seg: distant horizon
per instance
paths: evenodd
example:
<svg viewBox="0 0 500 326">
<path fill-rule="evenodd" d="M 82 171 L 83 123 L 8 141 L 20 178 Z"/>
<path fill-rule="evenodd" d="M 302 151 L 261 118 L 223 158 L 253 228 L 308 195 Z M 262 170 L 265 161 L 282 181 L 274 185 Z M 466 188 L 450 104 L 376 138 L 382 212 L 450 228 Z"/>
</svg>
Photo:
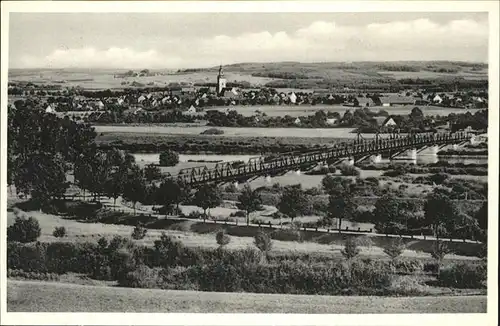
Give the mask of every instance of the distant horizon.
<svg viewBox="0 0 500 326">
<path fill-rule="evenodd" d="M 229 66 L 249 64 L 275 64 L 286 63 L 309 64 L 344 64 L 367 63 L 434 63 L 459 63 L 485 65 L 488 66 L 488 62 L 473 61 L 453 60 L 435 59 L 437 60 L 384 60 L 378 61 L 374 60 L 354 61 L 316 61 L 312 62 L 304 61 L 295 61 L 291 60 L 283 61 L 267 61 L 263 62 L 255 61 L 245 62 L 221 63 L 222 67 Z M 59 67 L 55 68 L 49 67 L 35 67 L 23 68 L 21 67 L 9 68 L 9 70 L 112 70 L 116 71 L 143 70 L 145 69 L 153 71 L 170 70 L 174 71 L 190 69 L 213 69 L 218 67 L 221 65 L 217 65 L 213 66 L 197 66 L 189 67 L 171 68 L 167 67 L 161 68 L 151 68 L 146 66 L 141 68 L 133 67 L 135 68 L 127 67 L 120 68 L 106 67 Z"/>
</svg>

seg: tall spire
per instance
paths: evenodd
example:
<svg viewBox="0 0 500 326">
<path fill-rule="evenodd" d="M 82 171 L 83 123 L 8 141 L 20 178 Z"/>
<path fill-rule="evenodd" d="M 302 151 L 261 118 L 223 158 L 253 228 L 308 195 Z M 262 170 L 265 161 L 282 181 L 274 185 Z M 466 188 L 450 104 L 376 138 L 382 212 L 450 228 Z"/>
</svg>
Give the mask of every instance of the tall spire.
<svg viewBox="0 0 500 326">
<path fill-rule="evenodd" d="M 219 71 L 219 75 L 222 76 L 224 75 L 222 74 L 224 74 L 222 69 L 222 65 L 220 65 Z"/>
</svg>

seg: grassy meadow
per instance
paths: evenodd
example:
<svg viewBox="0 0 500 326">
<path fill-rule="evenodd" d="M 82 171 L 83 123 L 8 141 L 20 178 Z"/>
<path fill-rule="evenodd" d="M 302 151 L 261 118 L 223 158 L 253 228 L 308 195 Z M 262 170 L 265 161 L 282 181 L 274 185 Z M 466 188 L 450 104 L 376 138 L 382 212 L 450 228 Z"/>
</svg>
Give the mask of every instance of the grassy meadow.
<svg viewBox="0 0 500 326">
<path fill-rule="evenodd" d="M 487 296 L 391 297 L 359 296 L 290 295 L 276 294 L 235 293 L 124 288 L 99 286 L 89 286 L 61 283 L 7 280 L 7 311 L 12 312 L 165 312 L 178 313 L 183 312 L 198 313 L 361 313 L 486 313 Z"/>
</svg>

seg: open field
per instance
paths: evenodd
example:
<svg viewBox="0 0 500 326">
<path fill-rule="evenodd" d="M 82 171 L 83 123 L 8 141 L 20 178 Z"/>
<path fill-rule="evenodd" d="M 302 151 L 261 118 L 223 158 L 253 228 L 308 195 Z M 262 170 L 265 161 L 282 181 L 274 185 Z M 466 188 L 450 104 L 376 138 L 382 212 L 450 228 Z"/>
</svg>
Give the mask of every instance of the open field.
<svg viewBox="0 0 500 326">
<path fill-rule="evenodd" d="M 163 312 L 216 313 L 482 313 L 486 312 L 487 297 L 483 295 L 475 296 L 401 297 L 343 296 L 298 295 L 209 292 L 121 288 L 117 287 L 89 286 L 61 283 L 7 280 L 7 311 L 12 312 Z"/>
<path fill-rule="evenodd" d="M 470 64 L 459 62 L 434 61 L 422 62 L 401 62 L 358 62 L 348 63 L 336 62 L 314 63 L 284 62 L 262 63 L 240 63 L 223 66 L 227 82 L 246 82 L 253 86 L 262 86 L 269 82 L 287 82 L 287 79 L 275 78 L 281 74 L 296 74 L 299 79 L 295 80 L 303 87 L 312 84 L 327 85 L 348 83 L 367 82 L 374 84 L 386 84 L 392 81 L 408 78 L 433 79 L 450 79 L 461 77 L 467 80 L 486 80 L 488 76 L 487 64 Z M 170 83 L 184 83 L 188 84 L 214 82 L 218 71 L 218 66 L 178 73 L 164 70 L 151 70 L 152 73 L 158 73 L 158 76 L 114 78 L 114 75 L 124 74 L 127 70 L 113 69 L 14 69 L 9 72 L 9 81 L 21 81 L 44 84 L 58 84 L 69 87 L 78 86 L 89 89 L 120 89 L 130 85 L 121 85 L 123 81 L 140 83 L 145 87 L 166 86 Z M 440 67 L 455 72 L 439 72 Z M 406 69 L 394 69 L 395 66 Z M 274 76 L 268 74 L 279 74 Z"/>
<path fill-rule="evenodd" d="M 134 87 L 129 85 L 121 85 L 122 82 L 134 82 L 144 84 L 144 87 L 165 87 L 172 83 L 187 83 L 185 84 L 214 82 L 217 72 L 211 73 L 169 74 L 153 76 L 118 78 L 114 78 L 114 74 L 123 73 L 126 71 L 120 71 L 92 70 L 75 72 L 69 69 L 55 70 L 31 71 L 24 71 L 21 73 L 17 71 L 10 72 L 9 77 L 9 81 L 16 82 L 31 82 L 35 84 L 59 84 L 63 87 L 74 87 L 79 86 L 88 89 L 122 89 L 126 87 Z M 227 82 L 240 81 L 248 82 L 254 85 L 261 85 L 276 79 L 263 77 L 255 77 L 248 74 L 235 72 L 226 74 Z M 154 85 L 147 85 L 152 82 Z"/>
<path fill-rule="evenodd" d="M 133 230 L 133 226 L 122 225 L 82 222 L 36 211 L 23 213 L 27 216 L 33 216 L 40 222 L 41 234 L 37 241 L 46 242 L 64 241 L 69 242 L 97 242 L 101 236 L 110 239 L 116 235 L 129 237 Z M 215 225 L 200 226 L 196 220 L 180 221 L 176 223 L 164 223 L 163 229 L 149 229 L 144 239 L 135 241 L 139 244 L 151 246 L 158 240 L 163 232 L 190 247 L 218 248 L 215 238 L 215 232 L 219 227 Z M 323 235 L 316 236 L 318 242 L 310 241 L 301 242 L 273 240 L 272 252 L 295 252 L 323 254 L 341 257 L 342 241 L 327 243 L 321 239 Z M 253 246 L 254 239 L 244 228 L 235 227 L 235 231 L 241 235 L 231 237 L 231 242 L 227 245 L 227 249 L 242 249 Z M 403 252 L 402 257 L 425 259 L 432 258 L 429 254 L 420 250 L 426 246 L 426 241 L 415 240 L 410 243 L 409 248 L 419 248 L 415 250 L 408 249 Z M 361 247 L 360 257 L 387 257 L 383 252 L 383 247 L 370 246 Z M 64 226 L 68 235 L 64 238 L 57 238 L 52 235 L 54 228 Z M 451 254 L 444 259 L 451 260 L 478 260 L 474 257 Z M 7 212 L 7 226 L 14 223 L 15 216 L 14 212 Z M 216 208 L 213 214 L 226 213 L 224 208 Z M 118 209 L 123 209 L 132 213 L 132 209 L 121 205 Z M 109 199 L 107 204 L 112 205 Z"/>
<path fill-rule="evenodd" d="M 313 137 L 354 138 L 353 128 L 319 128 L 315 129 L 309 128 L 263 128 L 247 127 L 243 128 L 231 127 L 216 127 L 224 132 L 223 137 L 301 137 L 308 138 Z M 187 127 L 167 126 L 156 126 L 152 125 L 140 126 L 104 125 L 94 126 L 97 133 L 120 133 L 159 134 L 182 135 L 197 135 L 211 127 Z"/>
</svg>

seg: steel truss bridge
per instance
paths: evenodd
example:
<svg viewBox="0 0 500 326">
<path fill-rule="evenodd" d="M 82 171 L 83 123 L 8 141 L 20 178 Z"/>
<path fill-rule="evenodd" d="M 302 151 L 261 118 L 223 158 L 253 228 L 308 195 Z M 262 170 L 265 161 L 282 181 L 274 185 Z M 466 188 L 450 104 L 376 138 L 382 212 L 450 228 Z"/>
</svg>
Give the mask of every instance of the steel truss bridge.
<svg viewBox="0 0 500 326">
<path fill-rule="evenodd" d="M 360 162 L 375 155 L 382 155 L 393 158 L 408 150 L 415 150 L 415 154 L 429 147 L 435 147 L 435 151 L 442 147 L 453 144 L 462 145 L 472 140 L 475 135 L 465 132 L 458 132 L 454 133 L 424 133 L 401 136 L 402 135 L 391 135 L 385 138 L 365 139 L 359 135 L 356 139 L 308 151 L 283 153 L 276 157 L 259 157 L 251 158 L 246 164 L 240 161 L 219 163 L 212 169 L 204 166 L 182 169 L 173 178 L 192 186 L 197 186 L 208 183 L 220 184 L 230 182 L 244 182 L 262 176 L 277 176 L 293 170 L 300 170 L 305 171 L 320 164 L 337 164 L 346 159 L 351 160 L 351 164 Z"/>
</svg>

